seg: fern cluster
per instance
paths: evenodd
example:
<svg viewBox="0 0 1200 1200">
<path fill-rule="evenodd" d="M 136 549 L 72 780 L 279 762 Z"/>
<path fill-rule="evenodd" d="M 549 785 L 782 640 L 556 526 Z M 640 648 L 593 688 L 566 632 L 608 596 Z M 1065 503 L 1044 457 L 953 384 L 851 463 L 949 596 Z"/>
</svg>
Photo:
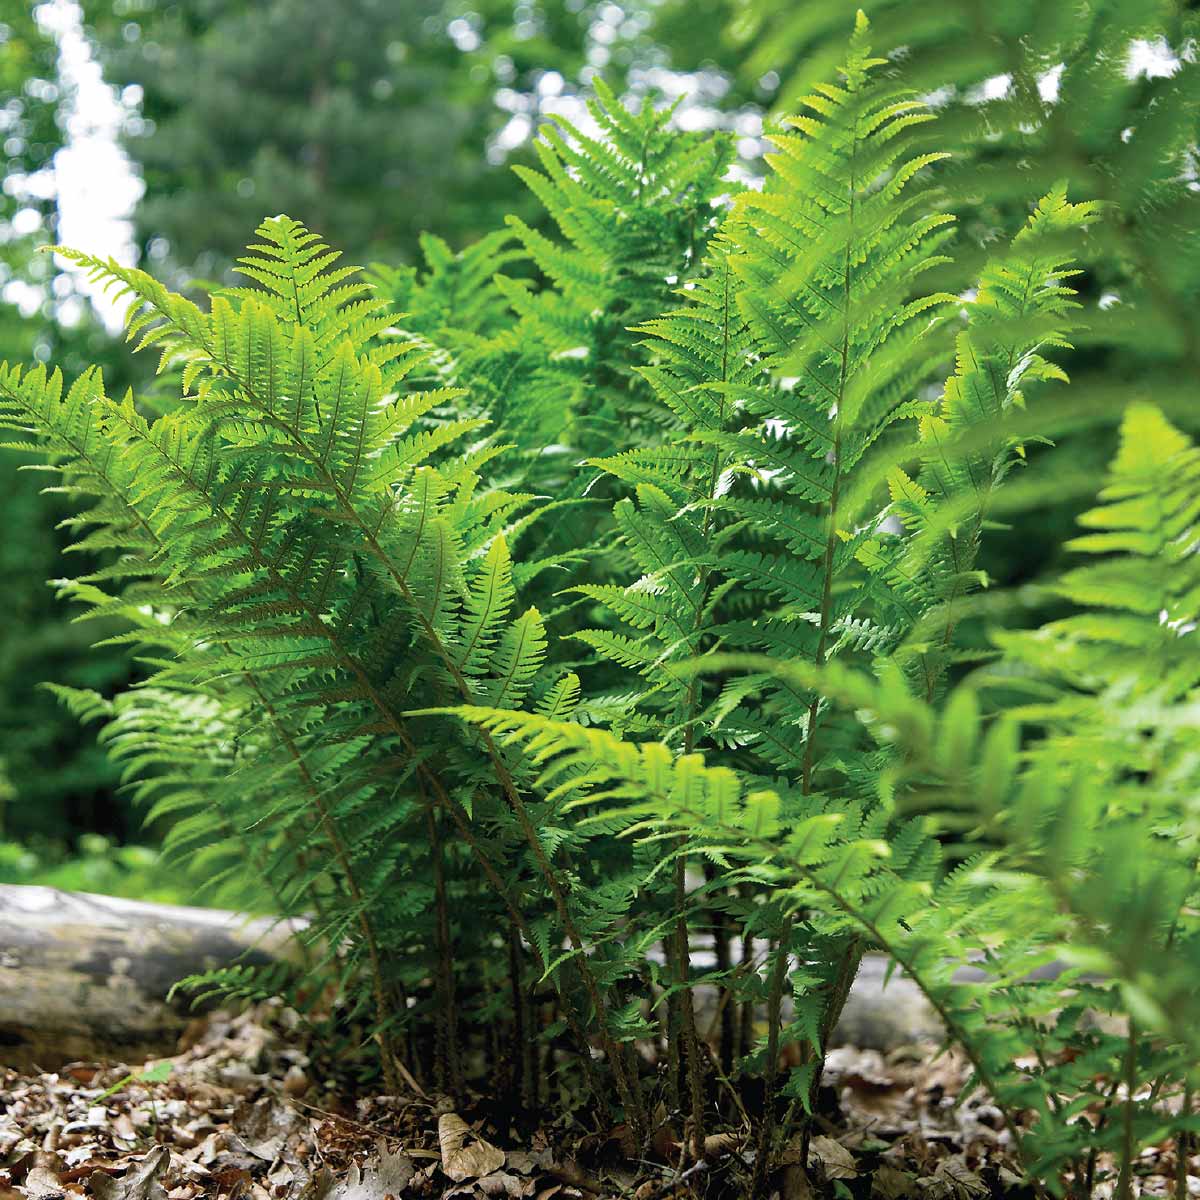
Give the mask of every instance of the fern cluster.
<svg viewBox="0 0 1200 1200">
<path fill-rule="evenodd" d="M 1198 450 L 1156 407 L 1130 403 L 1107 482 L 1067 551 L 1102 556 L 1064 571 L 1029 612 L 979 645 L 987 574 L 983 549 L 1005 513 L 1037 502 L 1055 487 L 1044 431 L 1063 418 L 1071 341 L 1096 329 L 1070 282 L 1083 239 L 1122 221 L 1122 209 L 1051 186 L 982 263 L 954 221 L 955 178 L 929 105 L 871 48 L 861 15 L 837 81 L 813 86 L 775 135 L 764 186 L 740 192 L 727 181 L 724 143 L 674 131 L 667 112 L 629 112 L 604 90 L 591 110 L 600 132 L 548 131 L 527 182 L 562 233 L 558 240 L 519 222 L 458 254 L 427 238 L 425 267 L 354 272 L 297 220 L 269 218 L 238 267 L 251 285 L 218 291 L 203 309 L 138 270 L 61 250 L 129 301 L 129 333 L 179 385 L 180 403 L 153 418 L 90 371 L 70 386 L 43 368 L 0 371 L 0 422 L 77 506 L 76 541 L 107 565 L 61 586 L 89 619 L 120 620 L 144 681 L 116 699 L 58 688 L 80 718 L 96 720 L 135 797 L 227 902 L 307 919 L 303 960 L 287 981 L 241 968 L 189 983 L 243 998 L 285 986 L 298 1003 L 334 992 L 374 1040 L 387 1085 L 461 1089 L 482 1047 L 533 1111 L 555 1062 L 574 1096 L 623 1117 L 639 1148 L 666 1122 L 699 1159 L 717 1122 L 751 1119 L 746 1194 L 762 1195 L 782 1144 L 808 1123 L 835 1027 L 864 951 L 883 951 L 926 992 L 1004 1114 L 1006 1133 L 1032 1178 L 1087 1192 L 1103 1150 L 1116 1152 L 1126 1195 L 1137 1148 L 1190 1127 L 1200 956 L 1195 752 Z M 697 1027 L 698 991 L 718 996 L 712 1029 Z"/>
</svg>

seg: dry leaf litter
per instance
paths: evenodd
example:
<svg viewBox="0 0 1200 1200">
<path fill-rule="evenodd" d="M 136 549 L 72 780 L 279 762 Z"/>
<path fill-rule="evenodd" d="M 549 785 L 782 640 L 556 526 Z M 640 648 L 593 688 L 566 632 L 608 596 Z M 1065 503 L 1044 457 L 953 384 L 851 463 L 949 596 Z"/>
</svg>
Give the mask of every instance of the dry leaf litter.
<svg viewBox="0 0 1200 1200">
<path fill-rule="evenodd" d="M 753 1159 L 754 1132 L 747 1118 L 707 1137 L 703 1161 L 689 1158 L 687 1131 L 660 1106 L 648 1158 L 637 1158 L 625 1127 L 589 1130 L 568 1117 L 532 1132 L 496 1116 L 495 1100 L 404 1096 L 330 1097 L 310 1080 L 311 1065 L 294 1012 L 269 1003 L 236 1015 L 217 1013 L 198 1022 L 178 1055 L 161 1063 L 125 1065 L 78 1064 L 37 1076 L 0 1073 L 0 1200 L 66 1200 L 77 1195 L 105 1200 L 382 1200 L 421 1198 L 529 1197 L 533 1200 L 666 1200 L 674 1196 L 740 1196 Z M 981 1200 L 1023 1193 L 1000 1115 L 981 1093 L 957 1101 L 970 1072 L 959 1057 L 923 1043 L 889 1053 L 844 1047 L 831 1051 L 820 1108 L 806 1147 L 798 1133 L 785 1149 L 765 1200 Z M 1139 1185 L 1142 1195 L 1171 1195 L 1175 1167 L 1168 1147 L 1142 1159 Z M 1096 1200 L 1111 1196 L 1111 1164 L 1100 1163 Z"/>
</svg>

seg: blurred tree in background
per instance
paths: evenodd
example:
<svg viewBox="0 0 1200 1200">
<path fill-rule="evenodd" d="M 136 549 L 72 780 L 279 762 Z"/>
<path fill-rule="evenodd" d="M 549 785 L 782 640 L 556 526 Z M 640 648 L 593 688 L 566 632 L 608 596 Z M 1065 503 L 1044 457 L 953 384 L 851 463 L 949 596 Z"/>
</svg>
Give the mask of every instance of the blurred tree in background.
<svg viewBox="0 0 1200 1200">
<path fill-rule="evenodd" d="M 18 299 L 30 299 L 23 289 L 10 290 L 13 281 L 28 279 L 38 234 L 52 228 L 55 198 L 52 181 L 48 174 L 62 138 L 58 117 L 61 90 L 58 82 L 57 47 L 52 37 L 36 20 L 33 7 L 25 0 L 0 0 L 0 129 L 3 133 L 3 188 L 0 193 L 0 276 L 6 288 L 5 338 L 19 314 L 11 308 Z M 47 263 L 35 275 L 43 280 L 50 270 Z"/>
<path fill-rule="evenodd" d="M 429 229 L 458 246 L 493 228 L 497 213 L 534 209 L 514 175 L 503 167 L 507 154 L 529 140 L 540 103 L 580 84 L 597 59 L 624 78 L 632 64 L 654 56 L 644 35 L 650 18 L 629 15 L 612 5 L 556 0 L 540 3 L 487 0 L 469 8 L 458 0 L 339 0 L 334 21 L 329 6 L 317 0 L 104 0 L 84 7 L 107 78 L 118 89 L 135 88 L 140 110 L 124 142 L 140 169 L 147 191 L 137 214 L 138 242 L 151 259 L 166 259 L 190 275 L 218 276 L 241 250 L 247 233 L 267 210 L 300 213 L 353 260 L 410 261 L 416 256 L 418 234 Z M 601 9 L 622 13 L 615 27 L 606 24 Z"/>
<path fill-rule="evenodd" d="M 57 601 L 46 581 L 62 573 L 61 553 L 68 540 L 54 528 L 67 510 L 40 492 L 46 477 L 22 469 L 14 456 L 8 454 L 0 464 L 0 495 L 3 499 L 4 538 L 0 538 L 0 776 L 0 845 L 9 837 L 28 839 L 53 854 L 53 842 L 66 832 L 102 829 L 123 838 L 134 825 L 115 794 L 116 776 L 88 730 L 82 729 L 38 683 L 51 679 L 110 689 L 128 678 L 129 664 L 120 652 L 88 653 L 95 631 L 70 624 L 68 606 Z M 69 278 L 56 278 L 52 261 L 36 248 L 54 237 L 57 194 L 53 159 L 63 145 L 65 90 L 59 78 L 57 43 L 27 0 L 4 0 L 0 5 L 0 122 L 3 128 L 3 189 L 0 193 L 0 356 L 20 360 L 55 358 L 69 370 L 96 358 L 121 363 L 109 336 L 78 299 L 65 308 L 73 289 Z M 22 858 L 0 853 L 0 876 L 21 872 Z M 120 367 L 109 376 L 120 383 Z M 57 317 L 72 316 L 72 325 Z"/>
<path fill-rule="evenodd" d="M 484 146 L 491 101 L 447 30 L 453 20 L 443 0 L 415 0 L 400 5 L 379 0 L 343 0 L 333 20 L 329 5 L 301 0 L 191 0 L 187 3 L 132 0 L 88 9 L 107 79 L 118 87 L 137 87 L 141 110 L 125 141 L 145 180 L 146 196 L 137 216 L 138 240 L 152 258 L 167 258 L 191 274 L 217 275 L 238 252 L 264 211 L 305 212 L 312 224 L 359 256 L 366 253 L 388 259 L 409 255 L 432 213 L 441 230 L 457 239 L 477 233 L 491 202 L 515 191 L 503 176 L 488 190 Z"/>
</svg>

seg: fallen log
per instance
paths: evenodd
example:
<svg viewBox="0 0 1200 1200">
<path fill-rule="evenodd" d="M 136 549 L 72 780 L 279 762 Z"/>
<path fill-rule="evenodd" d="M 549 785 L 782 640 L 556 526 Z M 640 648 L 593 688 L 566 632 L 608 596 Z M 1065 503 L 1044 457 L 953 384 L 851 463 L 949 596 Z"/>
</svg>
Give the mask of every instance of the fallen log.
<svg viewBox="0 0 1200 1200">
<path fill-rule="evenodd" d="M 914 981 L 898 970 L 888 978 L 889 960 L 882 954 L 869 953 L 864 956 L 832 1039 L 832 1046 L 848 1045 L 885 1052 L 917 1042 L 940 1041 L 944 1036 L 944 1028 L 932 1005 Z"/>
<path fill-rule="evenodd" d="M 287 955 L 294 928 L 286 923 L 249 919 L 238 913 L 134 901 L 36 886 L 0 885 L 0 1067 L 52 1070 L 69 1061 L 110 1059 L 133 1063 L 172 1052 L 194 1011 L 186 998 L 166 999 L 173 984 L 185 976 L 240 961 L 263 964 Z"/>
<path fill-rule="evenodd" d="M 53 1070 L 71 1060 L 114 1060 L 131 1063 L 172 1053 L 194 1010 L 186 996 L 167 1000 L 171 987 L 182 977 L 240 961 L 263 964 L 290 955 L 294 926 L 226 911 L 156 904 L 34 886 L 0 885 L 0 1065 L 22 1070 Z M 865 956 L 833 1042 L 886 1051 L 896 1046 L 940 1037 L 939 1021 L 914 983 L 898 973 L 884 986 L 886 960 L 877 954 Z M 716 995 L 701 987 L 697 996 L 699 1022 L 706 1029 L 712 1021 L 704 1006 L 714 1004 Z"/>
</svg>

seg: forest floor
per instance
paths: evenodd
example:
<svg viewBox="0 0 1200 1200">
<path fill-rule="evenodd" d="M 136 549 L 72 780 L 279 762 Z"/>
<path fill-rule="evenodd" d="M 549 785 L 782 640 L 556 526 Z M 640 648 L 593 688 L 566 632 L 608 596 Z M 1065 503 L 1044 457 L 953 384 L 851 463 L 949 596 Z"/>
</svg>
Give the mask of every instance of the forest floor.
<svg viewBox="0 0 1200 1200">
<path fill-rule="evenodd" d="M 262 1004 L 237 1016 L 217 1013 L 196 1023 L 177 1056 L 145 1066 L 78 1064 L 38 1076 L 0 1073 L 0 1200 L 54 1200 L 79 1195 L 114 1200 L 395 1200 L 405 1197 L 529 1197 L 535 1200 L 668 1200 L 672 1197 L 744 1197 L 755 1133 L 746 1120 L 708 1136 L 704 1162 L 692 1161 L 665 1113 L 645 1158 L 633 1155 L 625 1127 L 589 1129 L 568 1115 L 533 1128 L 495 1097 L 343 1095 L 322 1088 L 290 1010 Z M 844 1046 L 831 1052 L 820 1113 L 810 1135 L 806 1164 L 799 1134 L 789 1143 L 762 1199 L 785 1200 L 981 1200 L 1023 1193 L 997 1110 L 979 1093 L 958 1100 L 970 1073 L 962 1059 L 924 1042 L 883 1054 Z M 1166 1154 L 1142 1162 L 1141 1194 L 1169 1196 L 1174 1166 Z M 1098 1163 L 1096 1200 L 1112 1195 L 1110 1164 Z"/>
</svg>

